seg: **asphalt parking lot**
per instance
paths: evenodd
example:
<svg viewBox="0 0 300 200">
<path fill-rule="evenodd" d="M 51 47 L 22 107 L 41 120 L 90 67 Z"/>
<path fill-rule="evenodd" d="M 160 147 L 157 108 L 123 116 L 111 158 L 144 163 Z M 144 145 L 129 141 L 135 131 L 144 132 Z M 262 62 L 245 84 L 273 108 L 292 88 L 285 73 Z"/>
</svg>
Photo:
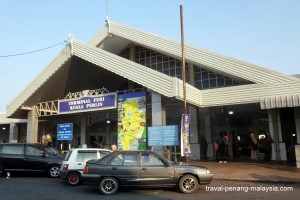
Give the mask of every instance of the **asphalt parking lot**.
<svg viewBox="0 0 300 200">
<path fill-rule="evenodd" d="M 99 200 L 99 198 L 112 200 L 116 199 L 129 200 L 161 200 L 170 199 L 175 200 L 214 199 L 276 199 L 297 199 L 300 195 L 300 184 L 285 184 L 263 183 L 255 182 L 233 181 L 213 180 L 211 184 L 206 186 L 212 187 L 208 188 L 205 186 L 200 186 L 200 189 L 196 193 L 187 195 L 172 189 L 144 189 L 134 190 L 122 189 L 115 194 L 107 196 L 102 194 L 97 190 L 95 185 L 85 184 L 77 186 L 69 186 L 62 180 L 58 178 L 50 178 L 46 176 L 36 175 L 16 174 L 18 175 L 13 175 L 9 178 L 0 177 L 0 188 L 1 200 L 64 200 L 68 199 L 77 200 Z M 225 191 L 224 187 L 239 188 L 246 188 L 253 187 L 257 188 L 278 187 L 285 187 L 287 191 L 273 191 L 269 192 L 261 191 Z M 214 188 L 223 188 L 223 191 L 210 191 Z"/>
</svg>

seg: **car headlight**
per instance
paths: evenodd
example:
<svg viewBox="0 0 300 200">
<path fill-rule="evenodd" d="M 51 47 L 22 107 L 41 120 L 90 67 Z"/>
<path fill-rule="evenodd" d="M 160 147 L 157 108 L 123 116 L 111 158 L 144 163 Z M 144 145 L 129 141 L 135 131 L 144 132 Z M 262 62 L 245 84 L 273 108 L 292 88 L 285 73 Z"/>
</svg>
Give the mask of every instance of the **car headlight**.
<svg viewBox="0 0 300 200">
<path fill-rule="evenodd" d="M 211 174 L 210 170 L 207 169 L 206 172 L 206 174 Z"/>
</svg>

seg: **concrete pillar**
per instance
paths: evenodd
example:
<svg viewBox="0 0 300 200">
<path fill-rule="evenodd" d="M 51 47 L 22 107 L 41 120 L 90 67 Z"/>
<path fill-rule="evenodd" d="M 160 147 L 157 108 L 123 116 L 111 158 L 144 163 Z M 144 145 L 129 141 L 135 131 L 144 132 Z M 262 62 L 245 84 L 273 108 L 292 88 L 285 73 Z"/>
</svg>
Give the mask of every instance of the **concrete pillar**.
<svg viewBox="0 0 300 200">
<path fill-rule="evenodd" d="M 152 93 L 151 92 L 152 110 L 152 126 L 159 126 L 166 125 L 166 116 L 164 107 L 162 105 L 161 96 L 160 94 Z M 153 149 L 153 150 L 161 154 L 163 151 L 163 147 L 161 146 L 156 146 L 151 148 Z"/>
<path fill-rule="evenodd" d="M 18 141 L 18 128 L 17 124 L 11 123 L 10 123 L 9 138 L 9 143 L 14 143 Z"/>
<path fill-rule="evenodd" d="M 280 114 L 279 109 L 272 109 L 268 111 L 269 126 L 271 138 L 273 139 L 274 143 L 272 143 L 272 160 L 287 160 L 286 153 L 286 149 L 285 144 L 282 140 L 282 132 L 281 125 Z"/>
<path fill-rule="evenodd" d="M 297 140 L 297 144 L 300 144 L 300 107 L 295 107 L 294 110 L 295 120 L 296 132 Z"/>
<path fill-rule="evenodd" d="M 213 141 L 211 127 L 211 119 L 209 110 L 207 107 L 206 111 L 207 109 L 207 114 L 205 116 L 205 134 L 207 141 L 208 144 L 207 155 L 208 158 L 212 158 L 216 156 L 215 154 L 214 156 L 213 145 Z M 203 109 L 205 109 L 204 107 Z"/>
<path fill-rule="evenodd" d="M 87 144 L 86 141 L 87 143 L 86 138 L 86 133 L 87 119 L 85 115 L 82 115 L 81 120 L 81 125 L 80 140 L 80 145 Z"/>
<path fill-rule="evenodd" d="M 194 67 L 192 63 L 189 63 L 188 66 L 189 78 L 188 83 L 193 86 L 195 85 L 195 78 L 194 71 Z"/>
<path fill-rule="evenodd" d="M 29 143 L 37 143 L 38 129 L 38 118 L 36 106 L 33 106 L 31 111 L 28 112 L 27 119 L 28 117 L 27 124 L 27 133 L 26 142 Z"/>
</svg>

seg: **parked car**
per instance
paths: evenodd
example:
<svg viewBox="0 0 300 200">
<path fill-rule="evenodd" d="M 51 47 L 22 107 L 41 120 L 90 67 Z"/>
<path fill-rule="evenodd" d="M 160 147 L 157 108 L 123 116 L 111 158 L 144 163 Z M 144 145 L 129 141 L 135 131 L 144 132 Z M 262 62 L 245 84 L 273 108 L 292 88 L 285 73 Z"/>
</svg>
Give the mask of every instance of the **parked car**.
<svg viewBox="0 0 300 200">
<path fill-rule="evenodd" d="M 97 161 L 88 161 L 84 169 L 84 173 L 82 176 L 82 181 L 97 184 L 98 189 L 104 194 L 113 194 L 117 191 L 119 187 L 131 187 L 135 188 L 140 187 L 178 187 L 184 193 L 193 193 L 198 189 L 198 185 L 210 184 L 213 176 L 209 170 L 206 167 L 186 165 L 181 163 L 174 163 L 164 158 L 158 154 L 152 151 L 118 151 L 112 153 Z"/>
<path fill-rule="evenodd" d="M 60 168 L 60 177 L 64 180 L 70 185 L 78 185 L 81 181 L 80 182 L 81 175 L 83 172 L 84 166 L 85 168 L 86 161 L 91 160 L 96 160 L 101 158 L 110 153 L 111 153 L 111 151 L 107 149 L 89 148 L 73 148 L 75 149 L 71 149 L 67 152 L 65 157 Z"/>
<path fill-rule="evenodd" d="M 52 147 L 45 145 L 40 144 L 18 143 L 4 143 L 0 145 L 0 176 L 4 176 L 8 172 L 20 171 L 23 172 L 44 172 L 48 173 L 52 177 L 59 177 L 59 168 L 61 164 L 63 159 L 63 155 L 58 151 Z"/>
</svg>

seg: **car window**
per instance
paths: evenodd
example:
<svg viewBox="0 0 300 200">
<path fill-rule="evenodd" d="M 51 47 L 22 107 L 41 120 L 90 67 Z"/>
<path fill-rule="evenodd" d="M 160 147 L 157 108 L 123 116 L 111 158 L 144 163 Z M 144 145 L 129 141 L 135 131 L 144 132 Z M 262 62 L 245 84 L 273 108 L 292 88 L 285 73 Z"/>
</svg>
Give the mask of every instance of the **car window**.
<svg viewBox="0 0 300 200">
<path fill-rule="evenodd" d="M 73 151 L 71 150 L 69 150 L 65 156 L 64 159 L 64 161 L 68 161 L 70 157 L 70 155 L 71 155 Z"/>
<path fill-rule="evenodd" d="M 89 160 L 96 159 L 97 159 L 97 153 L 96 151 L 92 152 L 78 151 L 78 153 L 77 157 L 76 162 L 85 162 Z"/>
<path fill-rule="evenodd" d="M 106 151 L 102 151 L 98 152 L 100 153 L 100 158 L 102 158 L 107 155 L 111 153 L 112 152 Z"/>
<path fill-rule="evenodd" d="M 10 154 L 19 155 L 23 155 L 23 145 L 6 145 L 8 146 L 3 146 L 2 150 L 2 154 Z"/>
<path fill-rule="evenodd" d="M 117 156 L 112 160 L 111 165 L 126 166 L 137 166 L 137 154 L 135 153 L 126 153 L 122 154 L 118 154 L 118 156 Z"/>
<path fill-rule="evenodd" d="M 111 165 L 115 165 L 122 166 L 123 164 L 123 154 L 119 154 L 112 160 Z"/>
<path fill-rule="evenodd" d="M 147 153 L 143 153 L 141 156 L 141 166 L 164 166 L 164 162 L 158 157 L 155 155 Z"/>
<path fill-rule="evenodd" d="M 46 152 L 50 154 L 55 155 L 60 154 L 60 152 L 54 148 L 49 146 L 46 146 L 45 149 Z"/>
<path fill-rule="evenodd" d="M 28 146 L 26 146 L 25 153 L 27 155 L 36 156 L 40 156 L 40 155 L 42 151 L 39 149 L 34 147 Z"/>
<path fill-rule="evenodd" d="M 124 157 L 124 161 L 123 165 L 128 166 L 137 166 L 137 154 L 135 153 L 133 154 L 125 154 Z"/>
</svg>

